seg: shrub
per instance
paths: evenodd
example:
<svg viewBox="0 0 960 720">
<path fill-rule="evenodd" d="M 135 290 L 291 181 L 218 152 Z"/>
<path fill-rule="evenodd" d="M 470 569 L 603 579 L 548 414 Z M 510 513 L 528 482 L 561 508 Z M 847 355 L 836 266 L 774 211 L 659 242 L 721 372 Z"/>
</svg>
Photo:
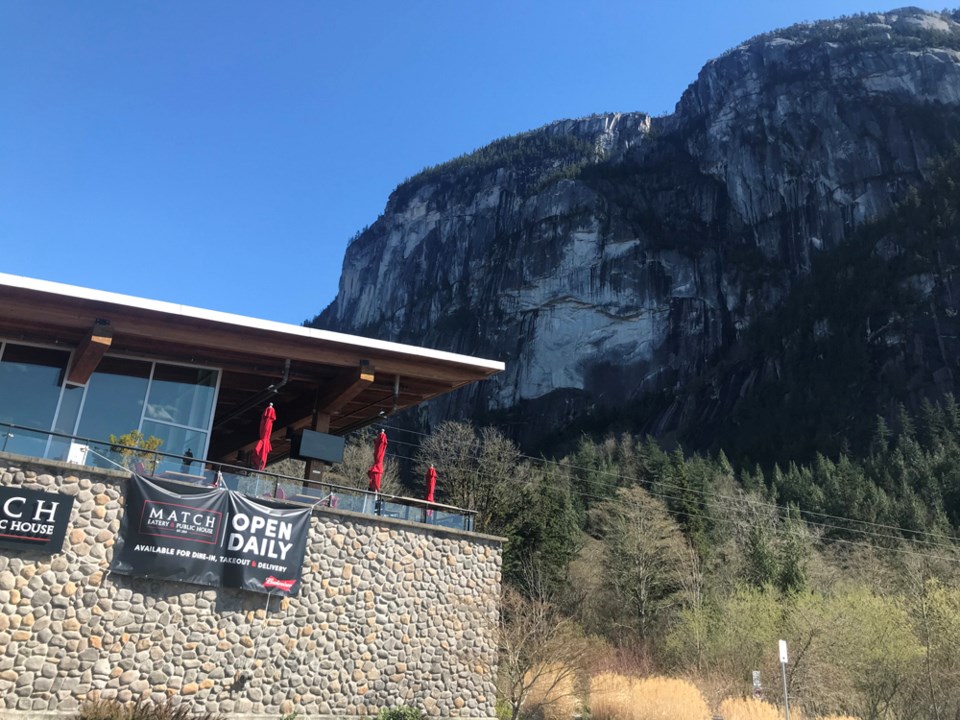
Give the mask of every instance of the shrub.
<svg viewBox="0 0 960 720">
<path fill-rule="evenodd" d="M 113 700 L 100 700 L 86 703 L 80 707 L 77 716 L 77 720 L 223 720 L 220 715 L 213 713 L 194 713 L 188 705 L 184 704 L 175 705 L 171 700 L 160 703 L 153 703 L 140 700 L 134 703 L 123 703 Z"/>
<path fill-rule="evenodd" d="M 725 720 L 780 720 L 782 713 L 778 708 L 771 704 L 762 700 L 751 698 L 727 698 L 720 703 L 718 714 Z"/>
<path fill-rule="evenodd" d="M 422 720 L 422 712 L 417 708 L 403 705 L 381 709 L 377 716 L 377 720 Z"/>
<path fill-rule="evenodd" d="M 593 720 L 709 720 L 710 713 L 706 702 L 696 686 L 684 680 L 655 676 L 639 679 L 628 678 L 612 673 L 604 673 L 593 678 L 590 683 L 591 713 Z"/>
<path fill-rule="evenodd" d="M 545 720 L 560 720 L 573 717 L 577 713 L 578 705 L 574 685 L 575 675 L 570 668 L 562 665 L 543 666 L 528 672 L 524 682 L 530 687 L 523 705 L 523 714 L 541 717 Z"/>
<path fill-rule="evenodd" d="M 590 707 L 592 720 L 628 720 L 632 715 L 630 695 L 632 679 L 613 673 L 602 673 L 590 679 Z"/>
<path fill-rule="evenodd" d="M 638 704 L 636 720 L 708 720 L 710 713 L 707 704 L 698 688 L 690 682 L 679 679 L 659 677 L 654 676 L 638 681 L 634 693 L 634 700 Z"/>
</svg>

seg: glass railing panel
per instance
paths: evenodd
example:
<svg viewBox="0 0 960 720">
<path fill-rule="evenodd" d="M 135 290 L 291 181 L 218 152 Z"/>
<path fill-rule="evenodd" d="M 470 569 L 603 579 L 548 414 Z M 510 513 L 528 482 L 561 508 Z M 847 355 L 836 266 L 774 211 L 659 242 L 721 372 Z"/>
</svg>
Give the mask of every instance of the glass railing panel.
<svg viewBox="0 0 960 720">
<path fill-rule="evenodd" d="M 276 495 L 277 499 L 294 499 L 301 491 L 303 484 L 301 480 L 282 477 L 275 478 L 277 490 Z"/>
<path fill-rule="evenodd" d="M 371 515 L 376 515 L 462 530 L 472 530 L 472 514 L 452 509 L 438 509 L 411 498 L 384 497 L 358 489 L 320 483 L 308 483 L 301 479 L 220 464 L 196 458 L 182 457 L 155 451 L 119 447 L 113 444 L 0 423 L 0 450 L 5 442 L 7 452 L 34 457 L 65 461 L 97 468 L 120 470 L 124 469 L 147 477 L 205 486 L 220 485 L 252 497 L 272 498 Z"/>
<path fill-rule="evenodd" d="M 331 500 L 331 487 L 322 485 L 308 485 L 301 482 L 301 487 L 291 499 L 295 501 L 310 504 L 317 504 L 328 507 Z"/>
<path fill-rule="evenodd" d="M 422 513 L 419 508 L 393 501 L 389 501 L 383 500 L 380 514 L 385 517 L 396 519 L 419 521 Z"/>
<path fill-rule="evenodd" d="M 358 513 L 375 514 L 376 508 L 376 499 L 373 495 L 359 494 L 348 494 L 342 493 L 336 493 L 337 499 L 336 509 L 351 511 Z"/>
<path fill-rule="evenodd" d="M 72 442 L 68 439 L 56 437 L 49 438 L 45 454 L 42 456 L 47 459 L 59 461 L 67 461 L 69 457 L 69 453 Z"/>
<path fill-rule="evenodd" d="M 259 475 L 244 472 L 231 471 L 225 469 L 220 471 L 219 482 L 222 486 L 234 491 L 247 495 L 254 496 L 258 496 L 268 491 L 268 484 L 263 482 Z M 272 489 L 272 482 L 269 488 Z"/>
<path fill-rule="evenodd" d="M 301 482 L 299 487 L 292 496 L 287 497 L 293 501 L 322 507 L 342 508 L 344 497 L 355 495 L 334 486 L 319 484 L 308 484 Z"/>
<path fill-rule="evenodd" d="M 85 452 L 81 456 L 85 458 L 83 464 L 87 466 L 106 469 L 123 469 L 142 474 L 153 472 L 157 458 L 137 455 L 133 452 L 117 449 L 108 444 L 92 442 L 78 443 L 80 448 L 85 448 Z"/>
<path fill-rule="evenodd" d="M 283 499 L 300 503 L 324 507 L 330 507 L 343 509 L 344 505 L 349 506 L 345 509 L 352 509 L 355 505 L 345 498 L 356 497 L 356 494 L 342 488 L 335 486 L 320 484 L 308 484 L 301 480 L 296 480 L 289 478 L 281 478 L 279 482 L 280 489 L 283 493 Z"/>
<path fill-rule="evenodd" d="M 29 456 L 43 457 L 47 446 L 47 433 L 43 431 L 19 430 L 11 430 L 4 433 L 0 441 L 0 446 L 6 452 Z"/>
<path fill-rule="evenodd" d="M 180 458 L 160 457 L 156 462 L 148 463 L 147 466 L 153 466 L 152 475 L 160 478 L 200 485 L 212 485 L 215 480 L 215 472 L 206 470 L 203 462 L 192 460 L 181 460 Z"/>
<path fill-rule="evenodd" d="M 455 529 L 465 529 L 465 518 L 462 514 L 438 510 L 432 512 L 432 517 L 428 517 L 426 522 L 433 525 Z"/>
</svg>

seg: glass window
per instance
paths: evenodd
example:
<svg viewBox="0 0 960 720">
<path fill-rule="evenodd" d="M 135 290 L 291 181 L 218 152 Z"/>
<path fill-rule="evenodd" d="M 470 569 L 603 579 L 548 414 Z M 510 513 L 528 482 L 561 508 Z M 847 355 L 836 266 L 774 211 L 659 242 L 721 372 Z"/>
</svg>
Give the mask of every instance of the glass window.
<svg viewBox="0 0 960 720">
<path fill-rule="evenodd" d="M 57 418 L 53 428 L 55 432 L 73 436 L 85 388 L 81 386 L 71 385 L 66 385 L 63 389 Z M 71 440 L 52 435 L 46 457 L 57 460 L 66 460 Z"/>
<path fill-rule="evenodd" d="M 110 434 L 120 436 L 139 429 L 146 437 L 155 436 L 164 441 L 159 451 L 203 458 L 206 451 L 219 373 L 216 369 L 180 366 L 109 356 L 103 358 L 85 387 L 63 384 L 70 357 L 69 351 L 0 343 L 0 449 L 31 456 L 65 459 L 70 445 L 70 439 L 49 436 L 49 431 L 107 443 Z M 3 423 L 20 427 L 2 428 Z"/>
<path fill-rule="evenodd" d="M 47 431 L 51 429 L 60 393 L 60 386 L 69 357 L 67 351 L 7 344 L 0 359 L 0 423 L 7 423 Z M 40 457 L 44 455 L 47 438 L 46 432 L 36 433 L 14 429 L 2 428 L 3 442 L 0 446 L 10 452 Z"/>
<path fill-rule="evenodd" d="M 65 385 L 59 411 L 53 428 L 55 432 L 71 435 L 73 434 L 79 414 L 84 391 L 85 387 L 73 385 Z"/>
<path fill-rule="evenodd" d="M 139 428 L 146 396 L 151 363 L 107 356 L 103 358 L 96 371 L 89 380 L 77 435 L 95 440 L 107 440 L 110 434 L 119 436 Z"/>
<path fill-rule="evenodd" d="M 206 449 L 206 441 L 207 433 L 157 422 L 147 420 L 143 422 L 142 432 L 146 437 L 155 436 L 163 441 L 158 449 L 161 453 L 165 453 L 190 457 L 202 458 Z M 180 461 L 176 461 L 177 468 L 165 468 L 179 470 Z M 197 462 L 197 466 L 202 468 L 202 463 Z M 174 462 L 169 458 L 167 462 Z"/>
<path fill-rule="evenodd" d="M 197 428 L 207 429 L 209 425 L 217 379 L 217 374 L 215 370 L 159 364 L 155 367 L 145 418 Z"/>
</svg>

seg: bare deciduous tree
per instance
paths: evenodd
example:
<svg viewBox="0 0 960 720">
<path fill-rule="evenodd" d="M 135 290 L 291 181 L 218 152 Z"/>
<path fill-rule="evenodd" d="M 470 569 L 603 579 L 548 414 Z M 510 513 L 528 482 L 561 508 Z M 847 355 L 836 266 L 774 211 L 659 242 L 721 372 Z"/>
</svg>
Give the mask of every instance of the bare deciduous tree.
<svg viewBox="0 0 960 720">
<path fill-rule="evenodd" d="M 423 474 L 432 463 L 438 473 L 437 496 L 439 500 L 459 507 L 476 511 L 475 530 L 484 531 L 507 484 L 523 482 L 527 470 L 526 465 L 520 461 L 519 451 L 513 443 L 493 428 L 483 428 L 479 433 L 469 424 L 458 422 L 445 422 L 422 442 L 417 454 L 418 471 Z"/>
<path fill-rule="evenodd" d="M 542 706 L 572 700 L 577 677 L 583 670 L 591 645 L 582 635 L 577 624 L 561 612 L 548 595 L 544 584 L 535 569 L 530 567 L 525 570 L 525 593 L 505 585 L 501 597 L 501 618 L 499 630 L 499 674 L 498 683 L 501 696 L 510 706 L 511 720 L 516 720 L 531 709 L 528 702 L 534 690 Z"/>
<path fill-rule="evenodd" d="M 678 602 L 678 593 L 682 586 L 681 567 L 687 556 L 687 546 L 679 527 L 672 519 L 663 503 L 638 486 L 619 490 L 615 498 L 603 502 L 591 512 L 591 520 L 605 542 L 605 558 L 606 580 L 619 603 L 620 611 L 618 621 L 623 629 L 643 640 L 648 639 L 660 614 Z"/>
</svg>

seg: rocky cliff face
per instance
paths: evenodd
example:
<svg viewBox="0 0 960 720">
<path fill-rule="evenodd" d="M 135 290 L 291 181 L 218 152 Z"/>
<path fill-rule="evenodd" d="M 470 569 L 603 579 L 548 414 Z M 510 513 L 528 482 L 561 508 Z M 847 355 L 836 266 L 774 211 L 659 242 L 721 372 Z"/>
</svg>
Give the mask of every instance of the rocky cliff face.
<svg viewBox="0 0 960 720">
<path fill-rule="evenodd" d="M 960 14 L 904 10 L 791 28 L 755 38 L 706 65 L 669 116 L 653 118 L 638 112 L 564 121 L 498 142 L 473 154 L 421 173 L 394 191 L 382 216 L 348 246 L 338 297 L 315 321 L 318 326 L 505 360 L 507 372 L 431 407 L 429 421 L 449 416 L 510 419 L 522 424 L 519 439 L 534 443 L 550 430 L 594 410 L 641 404 L 654 393 L 681 389 L 730 349 L 754 321 L 782 301 L 819 252 L 837 245 L 865 222 L 884 215 L 926 176 L 930 159 L 948 150 L 960 134 Z M 684 410 L 675 406 L 650 410 L 647 429 L 666 433 L 684 421 Z"/>
</svg>

